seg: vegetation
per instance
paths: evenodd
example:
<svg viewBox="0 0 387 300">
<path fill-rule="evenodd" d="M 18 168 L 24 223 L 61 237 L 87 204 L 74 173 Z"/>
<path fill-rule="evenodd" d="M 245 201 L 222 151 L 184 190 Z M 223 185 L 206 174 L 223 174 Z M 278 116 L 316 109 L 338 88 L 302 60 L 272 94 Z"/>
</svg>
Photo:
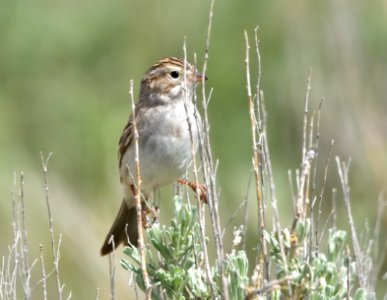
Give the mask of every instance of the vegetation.
<svg viewBox="0 0 387 300">
<path fill-rule="evenodd" d="M 209 3 L 191 0 L 149 1 L 120 1 L 113 3 L 100 0 L 82 2 L 72 0 L 49 4 L 45 1 L 0 1 L 0 143 L 0 219 L 0 250 L 1 256 L 0 299 L 66 299 L 71 296 L 78 299 L 134 298 L 135 290 L 128 286 L 128 272 L 116 265 L 123 256 L 129 261 L 131 273 L 139 266 L 119 249 L 109 260 L 100 258 L 98 251 L 104 235 L 121 202 L 116 157 L 117 140 L 130 112 L 127 94 L 129 79 L 133 78 L 136 92 L 145 67 L 161 56 L 185 56 L 181 48 L 186 36 L 189 60 L 194 61 L 195 52 L 200 72 L 208 50 L 206 93 L 198 89 L 198 109 L 207 113 L 211 126 L 207 123 L 211 142 L 197 163 L 198 180 L 205 183 L 214 202 L 202 207 L 180 190 L 181 211 L 175 213 L 170 189 L 163 189 L 157 199 L 160 209 L 158 230 L 162 237 L 170 231 L 171 221 L 184 211 L 206 225 L 200 228 L 200 243 L 192 241 L 202 252 L 191 268 L 205 273 L 201 277 L 195 272 L 189 284 L 197 291 L 216 293 L 244 293 L 261 297 L 281 295 L 332 295 L 382 298 L 386 293 L 386 217 L 383 213 L 386 202 L 383 190 L 387 181 L 387 146 L 385 119 L 387 24 L 385 1 L 300 1 L 268 2 L 223 0 L 215 2 L 209 47 L 202 42 L 207 33 Z M 253 52 L 250 62 L 252 92 L 249 98 L 246 92 L 246 49 L 243 32 L 247 28 L 250 36 L 255 25 L 259 25 L 259 42 L 262 59 Z M 42 151 L 46 155 L 53 151 L 47 185 L 42 177 L 38 154 Z M 313 69 L 313 80 L 306 85 L 310 101 L 306 111 L 300 102 L 305 95 L 305 82 L 309 68 Z M 153 241 L 148 237 L 149 263 L 161 264 Z M 228 285 L 235 273 L 247 274 L 246 281 Z M 149 278 L 163 296 L 167 292 L 149 271 Z M 202 160 L 210 165 L 209 178 L 203 175 Z M 178 279 L 164 273 L 165 284 Z M 200 285 L 212 278 L 212 290 Z M 192 262 L 192 250 L 187 250 L 187 261 Z M 234 230 L 242 240 L 236 246 Z M 252 102 L 255 116 L 248 113 Z M 324 97 L 323 108 L 319 107 L 320 97 Z M 47 218 L 47 203 L 52 204 Z M 248 271 L 244 266 L 245 258 L 248 262 Z M 205 266 L 195 266 L 201 260 Z"/>
<path fill-rule="evenodd" d="M 236 249 L 241 241 L 240 230 L 235 230 L 234 245 L 231 253 L 227 254 L 224 262 L 228 285 L 228 293 L 229 299 L 240 299 L 251 298 L 255 295 L 265 299 L 332 299 L 376 299 L 374 294 L 359 286 L 359 279 L 356 273 L 356 262 L 351 258 L 346 231 L 330 228 L 325 250 L 313 249 L 313 255 L 305 254 L 302 245 L 308 237 L 310 226 L 310 218 L 304 223 L 297 227 L 295 236 L 297 243 L 291 241 L 291 236 L 289 230 L 284 230 L 281 234 L 265 232 L 265 239 L 269 246 L 269 258 L 275 274 L 275 279 L 268 283 L 264 288 L 256 289 L 252 287 L 255 283 L 249 280 L 247 255 L 245 251 Z M 211 293 L 205 279 L 205 272 L 203 268 L 203 253 L 200 242 L 200 231 L 196 208 L 187 203 L 183 203 L 181 197 L 174 197 L 175 216 L 169 227 L 157 225 L 150 227 L 146 232 L 151 245 L 146 251 L 147 270 L 152 286 L 152 299 L 211 299 Z M 131 259 L 121 261 L 122 266 L 134 273 L 136 283 L 142 291 L 146 292 L 141 269 L 141 261 L 139 249 L 126 247 L 123 252 Z M 215 298 L 220 299 L 220 289 L 219 272 L 215 266 L 211 266 L 211 279 L 214 283 Z M 280 242 L 284 247 L 287 262 L 282 259 Z"/>
</svg>

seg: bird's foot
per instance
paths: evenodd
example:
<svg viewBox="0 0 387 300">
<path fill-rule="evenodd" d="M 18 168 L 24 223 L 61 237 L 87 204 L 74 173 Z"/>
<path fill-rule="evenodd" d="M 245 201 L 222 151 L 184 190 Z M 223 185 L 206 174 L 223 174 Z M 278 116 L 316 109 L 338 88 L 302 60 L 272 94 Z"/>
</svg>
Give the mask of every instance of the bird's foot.
<svg viewBox="0 0 387 300">
<path fill-rule="evenodd" d="M 146 229 L 150 227 L 155 223 L 158 221 L 158 217 L 159 207 L 155 206 L 150 206 L 145 203 L 143 203 L 142 206 L 142 220 L 143 228 Z"/>
<path fill-rule="evenodd" d="M 208 204 L 207 190 L 205 185 L 203 184 L 197 184 L 193 182 L 188 181 L 184 179 L 179 179 L 178 178 L 177 183 L 184 185 L 186 185 L 192 189 L 194 193 L 198 195 L 200 199 L 201 200 L 205 203 Z"/>
</svg>

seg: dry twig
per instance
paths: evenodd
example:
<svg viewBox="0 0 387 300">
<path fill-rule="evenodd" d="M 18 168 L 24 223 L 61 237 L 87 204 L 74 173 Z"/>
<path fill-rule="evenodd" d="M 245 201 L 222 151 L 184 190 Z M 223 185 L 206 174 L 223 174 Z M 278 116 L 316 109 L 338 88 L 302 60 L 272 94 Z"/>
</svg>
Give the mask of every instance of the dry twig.
<svg viewBox="0 0 387 300">
<path fill-rule="evenodd" d="M 138 247 L 140 252 L 141 268 L 143 278 L 145 286 L 146 292 L 146 299 L 151 299 L 151 289 L 152 287 L 150 283 L 146 267 L 146 260 L 144 239 L 143 226 L 142 210 L 141 199 L 141 182 L 140 169 L 139 146 L 139 136 L 137 128 L 136 119 L 135 115 L 136 111 L 133 92 L 133 80 L 130 80 L 130 89 L 129 91 L 133 116 L 132 120 L 133 124 L 133 130 L 135 150 L 136 175 L 135 180 L 135 184 L 134 186 L 137 216 L 138 232 Z"/>
<path fill-rule="evenodd" d="M 48 215 L 49 221 L 49 227 L 51 246 L 53 260 L 54 270 L 58 292 L 58 299 L 61 300 L 63 292 L 64 285 L 61 284 L 59 270 L 59 263 L 60 257 L 59 252 L 61 241 L 61 234 L 59 237 L 58 244 L 56 248 L 55 242 L 54 229 L 52 213 L 51 212 L 49 191 L 48 180 L 48 162 L 52 155 L 50 152 L 46 159 L 44 157 L 42 152 L 40 152 L 43 171 L 45 197 Z M 71 292 L 68 296 L 71 297 Z"/>
<path fill-rule="evenodd" d="M 199 148 L 203 166 L 203 173 L 208 195 L 208 204 L 216 251 L 216 262 L 220 275 L 221 299 L 228 299 L 228 293 L 227 282 L 224 270 L 224 253 L 222 237 L 222 232 L 220 222 L 218 200 L 218 194 L 216 182 L 216 164 L 214 164 L 210 147 L 209 124 L 207 107 L 211 98 L 211 90 L 208 96 L 205 87 L 205 78 L 209 56 L 209 51 L 213 17 L 214 13 L 214 5 L 215 1 L 211 0 L 209 12 L 209 18 L 207 30 L 204 60 L 202 72 L 203 73 L 202 90 L 203 124 L 203 135 L 201 135 Z"/>
<path fill-rule="evenodd" d="M 258 208 L 258 226 L 260 239 L 260 251 L 258 255 L 258 259 L 259 269 L 263 271 L 263 277 L 259 276 L 257 279 L 257 286 L 263 286 L 263 278 L 264 278 L 269 276 L 268 271 L 267 246 L 263 234 L 264 229 L 265 231 L 265 221 L 264 206 L 262 197 L 261 174 L 259 169 L 261 163 L 259 157 L 258 150 L 256 118 L 255 113 L 255 107 L 251 90 L 250 73 L 249 52 L 250 46 L 247 31 L 244 32 L 245 37 L 246 57 L 245 55 L 246 71 L 246 85 L 249 109 L 250 122 L 252 143 L 252 156 L 253 169 L 255 177 L 255 181 L 256 193 Z"/>
</svg>

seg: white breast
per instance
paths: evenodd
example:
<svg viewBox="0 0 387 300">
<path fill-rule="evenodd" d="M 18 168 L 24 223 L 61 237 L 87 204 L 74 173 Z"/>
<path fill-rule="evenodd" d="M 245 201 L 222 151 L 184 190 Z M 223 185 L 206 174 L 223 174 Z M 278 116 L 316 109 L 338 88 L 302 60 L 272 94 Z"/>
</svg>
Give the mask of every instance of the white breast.
<svg viewBox="0 0 387 300">
<path fill-rule="evenodd" d="M 192 160 L 193 152 L 196 153 L 198 142 L 198 131 L 196 121 L 193 115 L 194 110 L 192 104 L 189 105 L 188 112 L 191 127 L 193 142 L 193 147 L 191 141 L 191 137 L 187 120 L 187 113 L 183 101 L 177 101 L 173 104 L 163 105 L 151 108 L 147 111 L 147 115 L 140 119 L 138 123 L 139 140 L 140 175 L 142 182 L 142 189 L 148 190 L 161 186 L 171 184 L 183 175 Z M 121 171 L 121 178 L 126 172 L 128 167 L 133 176 L 127 177 L 127 183 L 131 183 L 134 175 L 135 177 L 134 147 L 130 146 L 124 156 Z"/>
</svg>

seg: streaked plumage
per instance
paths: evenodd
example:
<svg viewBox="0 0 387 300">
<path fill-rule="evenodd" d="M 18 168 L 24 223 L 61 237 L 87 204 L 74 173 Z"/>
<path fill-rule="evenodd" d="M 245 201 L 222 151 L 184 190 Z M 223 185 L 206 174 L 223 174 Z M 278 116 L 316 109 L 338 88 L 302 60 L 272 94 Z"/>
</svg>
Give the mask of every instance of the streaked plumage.
<svg viewBox="0 0 387 300">
<path fill-rule="evenodd" d="M 202 77 L 191 64 L 175 57 L 158 59 L 146 73 L 141 82 L 139 99 L 135 112 L 136 123 L 139 136 L 140 173 L 142 184 L 141 188 L 144 193 L 158 187 L 174 183 L 185 172 L 191 161 L 192 157 L 191 139 L 188 127 L 187 114 L 192 126 L 194 149 L 197 149 L 197 136 L 198 132 L 197 123 L 194 117 L 194 107 L 192 103 L 192 97 L 196 84 L 201 82 Z M 124 193 L 122 205 L 114 223 L 107 236 L 101 250 L 102 256 L 109 253 L 114 249 L 109 242 L 112 235 L 114 238 L 114 244 L 116 248 L 122 242 L 128 245 L 127 234 L 131 244 L 137 246 L 137 224 L 134 199 L 132 189 L 132 178 L 136 177 L 134 144 L 132 123 L 133 115 L 131 115 L 127 124 L 124 129 L 119 141 L 118 158 L 119 162 L 120 178 Z M 125 229 L 128 225 L 126 234 Z"/>
</svg>

